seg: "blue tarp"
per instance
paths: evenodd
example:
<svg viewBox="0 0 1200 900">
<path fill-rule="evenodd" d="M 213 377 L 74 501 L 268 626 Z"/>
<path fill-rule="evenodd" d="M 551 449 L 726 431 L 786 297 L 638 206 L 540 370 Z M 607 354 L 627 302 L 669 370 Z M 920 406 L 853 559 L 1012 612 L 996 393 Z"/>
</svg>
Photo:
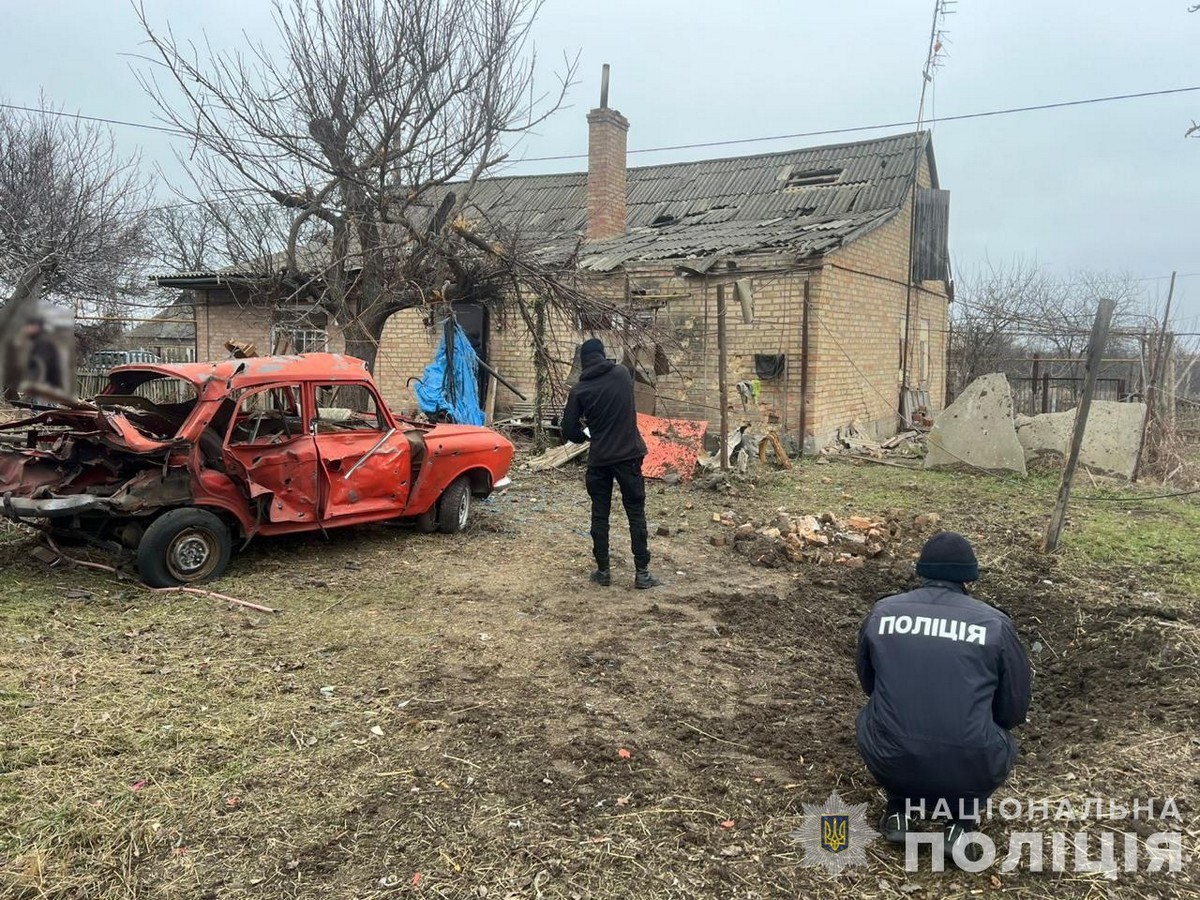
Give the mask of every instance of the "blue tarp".
<svg viewBox="0 0 1200 900">
<path fill-rule="evenodd" d="M 433 361 L 426 369 L 421 379 L 415 383 L 415 393 L 421 410 L 427 415 L 446 414 L 454 423 L 481 426 L 485 424 L 485 415 L 480 405 L 478 393 L 478 358 L 464 330 L 454 321 L 449 319 L 443 323 L 443 334 Z M 450 352 L 447 352 L 447 335 L 451 335 Z"/>
</svg>

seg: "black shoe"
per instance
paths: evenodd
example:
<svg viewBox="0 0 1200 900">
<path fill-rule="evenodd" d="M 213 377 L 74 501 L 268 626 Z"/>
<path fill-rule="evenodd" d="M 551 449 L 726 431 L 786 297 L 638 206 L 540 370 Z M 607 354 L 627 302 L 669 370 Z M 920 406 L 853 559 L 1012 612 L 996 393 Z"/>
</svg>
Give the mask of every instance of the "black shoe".
<svg viewBox="0 0 1200 900">
<path fill-rule="evenodd" d="M 636 572 L 634 586 L 637 589 L 647 589 L 662 585 L 662 581 L 652 575 L 648 569 L 638 569 Z"/>
<path fill-rule="evenodd" d="M 893 844 L 905 845 L 910 820 L 902 813 L 885 813 L 880 821 L 878 829 L 886 841 Z"/>
<path fill-rule="evenodd" d="M 611 579 L 610 570 L 606 569 L 599 569 L 591 573 L 590 580 L 600 586 L 609 586 L 611 583 Z"/>
<path fill-rule="evenodd" d="M 978 862 L 982 857 L 982 847 L 977 843 L 972 843 L 967 847 L 967 835 L 973 833 L 977 830 L 977 823 L 969 821 L 956 820 L 949 823 L 944 830 L 944 852 L 946 860 L 954 865 L 953 851 L 955 846 L 965 847 L 963 853 L 966 859 L 972 862 Z"/>
</svg>

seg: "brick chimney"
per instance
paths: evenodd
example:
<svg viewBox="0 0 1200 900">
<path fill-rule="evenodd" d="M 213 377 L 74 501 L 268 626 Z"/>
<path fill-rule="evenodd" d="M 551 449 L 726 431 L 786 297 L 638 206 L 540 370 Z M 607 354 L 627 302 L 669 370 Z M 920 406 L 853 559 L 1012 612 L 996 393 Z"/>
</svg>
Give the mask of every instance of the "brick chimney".
<svg viewBox="0 0 1200 900">
<path fill-rule="evenodd" d="M 619 236 L 625 232 L 627 203 L 627 182 L 626 159 L 628 120 L 616 110 L 607 108 L 609 65 L 603 67 L 600 107 L 588 112 L 589 141 L 587 195 L 587 219 L 586 238 L 591 239 L 605 239 Z"/>
</svg>

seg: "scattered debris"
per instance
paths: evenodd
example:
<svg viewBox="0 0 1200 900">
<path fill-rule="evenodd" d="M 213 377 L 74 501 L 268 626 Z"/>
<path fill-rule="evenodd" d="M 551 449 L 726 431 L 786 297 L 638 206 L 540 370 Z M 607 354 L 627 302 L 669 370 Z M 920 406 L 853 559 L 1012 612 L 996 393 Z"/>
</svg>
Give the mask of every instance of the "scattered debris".
<svg viewBox="0 0 1200 900">
<path fill-rule="evenodd" d="M 590 448 L 590 442 L 579 443 L 567 442 L 560 446 L 549 450 L 543 454 L 528 461 L 526 465 L 531 469 L 536 471 L 553 468 L 558 468 L 570 461 L 584 454 Z"/>
<path fill-rule="evenodd" d="M 885 450 L 895 449 L 905 442 L 919 442 L 923 440 L 923 433 L 913 430 L 900 433 L 882 442 L 879 446 Z"/>
<path fill-rule="evenodd" d="M 881 441 L 877 441 L 867 437 L 863 426 L 856 421 L 839 429 L 835 438 L 821 450 L 822 456 L 843 455 L 852 458 L 878 462 L 887 457 L 917 458 L 925 454 L 926 434 L 919 430 L 908 430 Z"/>
<path fill-rule="evenodd" d="M 936 513 L 912 516 L 899 509 L 890 509 L 881 517 L 853 516 L 840 520 L 830 513 L 794 516 L 781 509 L 774 523 L 738 522 L 731 511 L 716 515 L 721 524 L 733 531 L 732 540 L 734 551 L 750 558 L 757 564 L 773 568 L 792 563 L 861 567 L 866 559 L 885 558 L 908 558 L 920 535 L 937 529 L 941 520 Z M 712 546 L 727 546 L 730 538 L 719 534 L 710 538 Z"/>
</svg>

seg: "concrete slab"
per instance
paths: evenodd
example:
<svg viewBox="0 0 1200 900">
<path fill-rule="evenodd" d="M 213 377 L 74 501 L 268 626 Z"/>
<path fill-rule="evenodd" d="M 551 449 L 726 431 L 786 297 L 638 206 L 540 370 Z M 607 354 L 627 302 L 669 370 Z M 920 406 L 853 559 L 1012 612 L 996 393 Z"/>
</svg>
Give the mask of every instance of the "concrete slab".
<svg viewBox="0 0 1200 900">
<path fill-rule="evenodd" d="M 1132 476 L 1146 408 L 1144 403 L 1126 403 L 1111 401 L 1093 401 L 1080 453 L 1080 463 L 1092 470 L 1127 478 Z M 1023 448 L 1027 465 L 1053 463 L 1061 466 L 1068 451 L 1077 411 L 1073 409 L 1065 412 L 1043 414 L 1031 417 L 1018 417 L 1016 421 L 1017 437 Z"/>
<path fill-rule="evenodd" d="M 951 405 L 935 417 L 935 423 L 929 434 L 925 468 L 954 468 L 1027 473 L 1024 450 L 1017 438 L 1013 417 L 1013 400 L 1006 377 L 999 372 L 982 376 L 973 381 Z"/>
</svg>

